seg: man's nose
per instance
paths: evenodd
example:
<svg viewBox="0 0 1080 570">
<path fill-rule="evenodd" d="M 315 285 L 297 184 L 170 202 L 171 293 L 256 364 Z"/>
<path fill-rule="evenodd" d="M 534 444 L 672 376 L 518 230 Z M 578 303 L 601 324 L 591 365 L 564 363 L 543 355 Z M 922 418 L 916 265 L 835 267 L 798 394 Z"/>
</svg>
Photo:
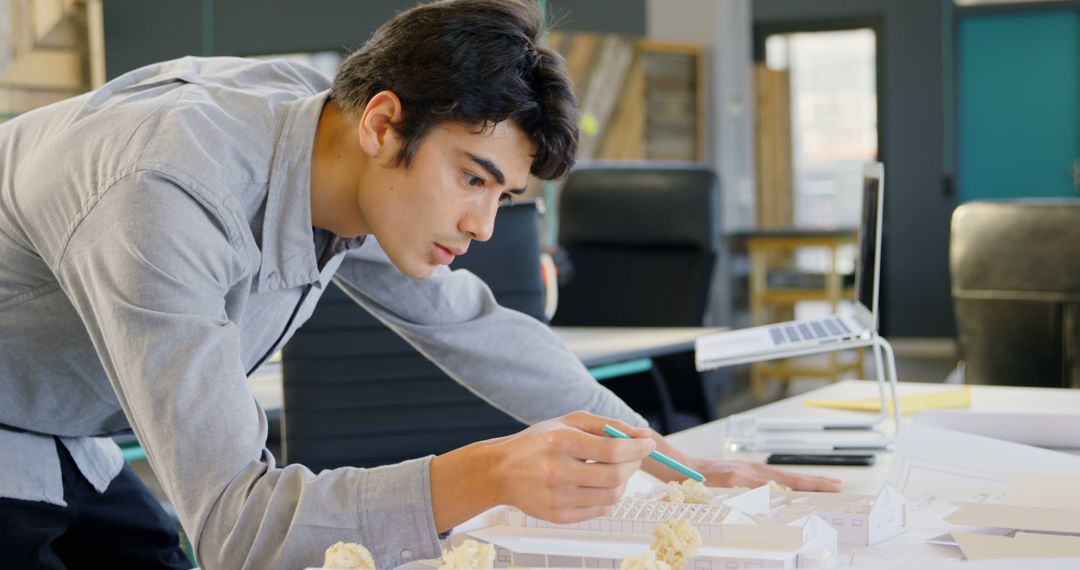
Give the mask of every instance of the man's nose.
<svg viewBox="0 0 1080 570">
<path fill-rule="evenodd" d="M 474 240 L 483 242 L 489 240 L 493 234 L 495 218 L 498 210 L 498 203 L 496 202 L 493 207 L 487 205 L 474 211 L 467 213 L 463 218 L 460 225 L 460 229 Z"/>
</svg>

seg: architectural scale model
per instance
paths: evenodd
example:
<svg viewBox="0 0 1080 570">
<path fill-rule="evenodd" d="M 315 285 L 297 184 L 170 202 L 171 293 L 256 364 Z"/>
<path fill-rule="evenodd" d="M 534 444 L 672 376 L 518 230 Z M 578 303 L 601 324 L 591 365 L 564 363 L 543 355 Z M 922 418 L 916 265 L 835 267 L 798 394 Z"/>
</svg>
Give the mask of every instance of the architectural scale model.
<svg viewBox="0 0 1080 570">
<path fill-rule="evenodd" d="M 696 570 L 827 567 L 847 565 L 839 557 L 839 544 L 866 545 L 877 543 L 902 531 L 905 523 L 905 498 L 887 484 L 877 496 L 834 493 L 814 493 L 783 491 L 765 486 L 754 489 L 710 489 L 714 496 L 710 504 L 685 504 L 660 501 L 662 490 L 653 495 L 620 500 L 609 515 L 574 524 L 555 524 L 539 520 L 508 507 L 486 527 L 467 533 L 472 537 L 495 545 L 497 567 L 619 568 L 621 560 L 648 550 L 656 523 L 671 520 L 689 520 L 701 534 L 702 544 L 685 568 Z"/>
</svg>

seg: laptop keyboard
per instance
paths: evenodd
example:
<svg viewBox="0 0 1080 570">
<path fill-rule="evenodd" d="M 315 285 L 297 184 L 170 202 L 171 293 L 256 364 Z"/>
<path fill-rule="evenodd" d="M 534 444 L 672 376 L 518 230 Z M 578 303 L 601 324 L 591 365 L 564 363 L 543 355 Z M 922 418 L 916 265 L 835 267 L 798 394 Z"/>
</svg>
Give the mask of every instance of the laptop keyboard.
<svg viewBox="0 0 1080 570">
<path fill-rule="evenodd" d="M 830 317 L 816 320 L 783 324 L 768 328 L 775 345 L 817 339 L 826 337 L 839 336 L 843 334 L 851 334 L 851 330 L 844 323 L 841 319 L 834 317 Z"/>
</svg>

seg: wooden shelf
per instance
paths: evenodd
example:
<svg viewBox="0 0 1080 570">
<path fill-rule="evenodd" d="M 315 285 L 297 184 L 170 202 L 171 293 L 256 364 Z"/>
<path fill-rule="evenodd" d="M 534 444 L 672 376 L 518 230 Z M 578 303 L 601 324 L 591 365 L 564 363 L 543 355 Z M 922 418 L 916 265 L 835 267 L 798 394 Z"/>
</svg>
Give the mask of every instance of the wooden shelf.
<svg viewBox="0 0 1080 570">
<path fill-rule="evenodd" d="M 792 288 L 788 289 L 769 289 L 760 295 L 760 298 L 763 303 L 773 305 L 785 304 L 789 305 L 804 301 L 832 301 L 832 295 L 827 291 L 823 289 L 799 288 Z M 853 298 L 855 293 L 854 288 L 846 288 L 841 293 L 842 298 Z"/>
<path fill-rule="evenodd" d="M 577 159 L 584 160 L 669 160 L 706 162 L 708 158 L 706 120 L 707 86 L 705 49 L 701 44 L 662 42 L 636 37 L 584 32 L 551 32 L 547 43 L 565 57 L 568 71 L 578 91 L 583 124 Z"/>
<path fill-rule="evenodd" d="M 863 368 L 863 363 L 859 355 L 846 358 L 838 358 L 838 362 L 833 364 L 826 358 L 794 358 L 778 361 L 758 363 L 757 372 L 762 378 L 775 377 L 818 377 L 833 378 L 837 373 L 852 372 L 861 372 Z"/>
<path fill-rule="evenodd" d="M 813 229 L 785 228 L 745 233 L 740 236 L 745 244 L 751 262 L 750 285 L 750 303 L 752 319 L 756 326 L 790 319 L 793 306 L 800 302 L 827 302 L 835 313 L 841 301 L 855 299 L 854 287 L 845 287 L 837 262 L 838 248 L 855 243 L 856 231 L 849 229 Z M 824 354 L 817 358 L 786 359 L 769 363 L 756 363 L 751 366 L 752 389 L 759 398 L 763 396 L 765 382 L 774 379 L 787 383 L 794 377 L 820 377 L 838 380 L 846 373 L 863 370 L 863 352 L 859 350 L 854 352 L 854 358 L 843 358 L 840 352 Z M 769 272 L 779 262 L 791 265 L 793 253 L 801 248 L 824 248 L 828 249 L 830 271 L 823 276 L 820 287 L 769 287 Z"/>
</svg>

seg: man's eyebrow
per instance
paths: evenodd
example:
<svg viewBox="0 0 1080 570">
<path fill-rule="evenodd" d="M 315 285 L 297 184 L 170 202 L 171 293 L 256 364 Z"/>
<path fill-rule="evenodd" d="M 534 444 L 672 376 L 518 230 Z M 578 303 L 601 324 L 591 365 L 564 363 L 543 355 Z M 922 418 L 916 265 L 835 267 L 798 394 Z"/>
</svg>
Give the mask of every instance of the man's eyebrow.
<svg viewBox="0 0 1080 570">
<path fill-rule="evenodd" d="M 466 152 L 467 156 L 495 178 L 496 182 L 501 185 L 506 184 L 505 176 L 495 163 L 488 159 Z M 526 188 L 522 188 L 512 189 L 508 192 L 519 195 L 525 193 Z"/>
</svg>

